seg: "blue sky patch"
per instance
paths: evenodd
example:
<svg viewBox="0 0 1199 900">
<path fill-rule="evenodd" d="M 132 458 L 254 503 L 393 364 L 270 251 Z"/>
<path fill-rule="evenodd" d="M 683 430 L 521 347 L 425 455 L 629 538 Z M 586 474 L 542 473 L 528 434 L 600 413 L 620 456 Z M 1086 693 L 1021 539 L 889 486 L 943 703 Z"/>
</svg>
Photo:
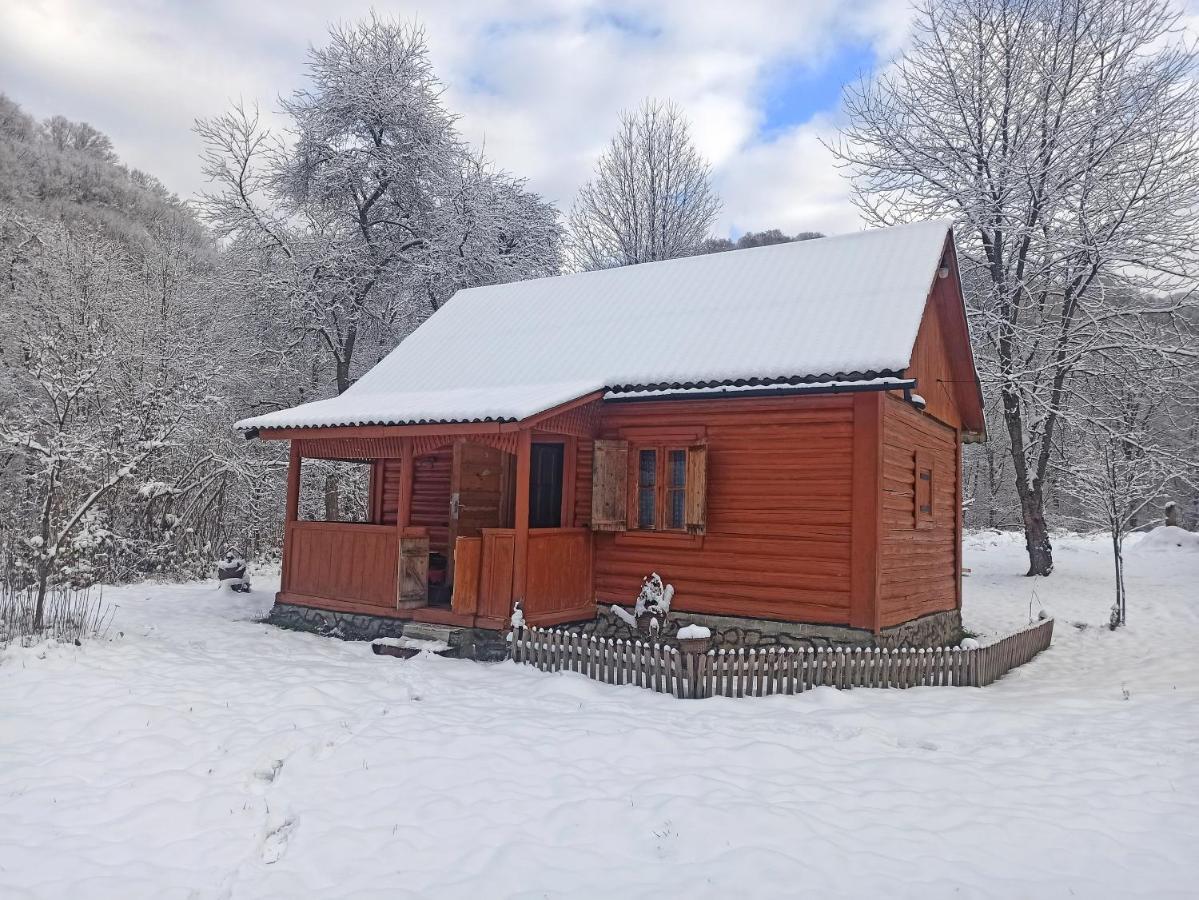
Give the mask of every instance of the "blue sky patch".
<svg viewBox="0 0 1199 900">
<path fill-rule="evenodd" d="M 773 68 L 766 74 L 762 99 L 763 121 L 761 131 L 764 137 L 768 137 L 807 121 L 816 113 L 834 110 L 839 107 L 843 84 L 857 80 L 860 74 L 869 71 L 875 63 L 874 52 L 868 43 L 842 45 L 830 56 L 814 64 L 806 60 L 789 60 Z"/>
</svg>

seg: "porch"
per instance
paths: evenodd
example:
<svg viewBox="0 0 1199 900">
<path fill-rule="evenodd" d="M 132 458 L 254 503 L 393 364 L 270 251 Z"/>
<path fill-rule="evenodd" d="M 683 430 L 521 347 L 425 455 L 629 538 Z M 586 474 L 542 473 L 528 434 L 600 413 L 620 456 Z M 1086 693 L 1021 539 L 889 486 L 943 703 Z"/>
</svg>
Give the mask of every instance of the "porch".
<svg viewBox="0 0 1199 900">
<path fill-rule="evenodd" d="M 592 532 L 574 525 L 574 472 L 577 434 L 531 428 L 502 431 L 493 426 L 488 430 L 425 433 L 379 438 L 356 434 L 291 438 L 283 566 L 278 602 L 338 612 L 452 626 L 499 629 L 506 627 L 518 597 L 529 624 L 550 625 L 594 617 L 595 603 L 592 582 Z M 370 469 L 365 521 L 324 521 L 300 516 L 301 471 L 306 459 L 361 463 Z"/>
</svg>

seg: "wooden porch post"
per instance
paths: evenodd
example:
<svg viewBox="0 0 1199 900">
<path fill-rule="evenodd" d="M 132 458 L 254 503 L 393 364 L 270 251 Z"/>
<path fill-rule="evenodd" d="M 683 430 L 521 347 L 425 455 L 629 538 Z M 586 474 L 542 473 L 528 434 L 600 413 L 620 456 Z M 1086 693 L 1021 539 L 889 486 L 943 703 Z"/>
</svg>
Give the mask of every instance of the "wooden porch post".
<svg viewBox="0 0 1199 900">
<path fill-rule="evenodd" d="M 527 560 L 529 529 L 529 506 L 532 430 L 525 429 L 518 433 L 516 468 L 513 577 L 513 586 L 512 595 L 514 600 L 523 600 L 526 592 L 527 578 Z"/>
<path fill-rule="evenodd" d="M 289 457 L 286 488 L 283 559 L 280 581 L 280 593 L 288 591 L 290 580 L 290 562 L 292 525 L 298 518 L 300 479 L 302 460 L 297 444 L 293 439 L 289 446 Z"/>
<path fill-rule="evenodd" d="M 412 498 L 414 482 L 414 472 L 413 441 L 411 437 L 403 437 L 401 441 L 401 459 L 400 490 L 397 514 L 397 527 L 402 529 L 409 526 L 411 522 Z"/>
<path fill-rule="evenodd" d="M 296 521 L 298 517 L 298 511 L 300 487 L 300 470 L 302 463 L 302 459 L 295 441 L 290 441 L 289 460 L 287 477 L 285 522 L 290 523 Z"/>
</svg>

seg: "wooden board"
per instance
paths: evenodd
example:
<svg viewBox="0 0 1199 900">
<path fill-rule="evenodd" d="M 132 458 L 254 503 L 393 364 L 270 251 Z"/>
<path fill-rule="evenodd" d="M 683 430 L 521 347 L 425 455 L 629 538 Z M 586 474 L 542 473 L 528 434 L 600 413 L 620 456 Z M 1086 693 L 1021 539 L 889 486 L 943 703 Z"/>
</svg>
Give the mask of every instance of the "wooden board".
<svg viewBox="0 0 1199 900">
<path fill-rule="evenodd" d="M 399 581 L 397 603 L 398 608 L 413 608 L 426 605 L 428 600 L 429 537 L 427 531 L 422 528 L 400 529 Z"/>
<path fill-rule="evenodd" d="M 455 577 L 451 604 L 453 612 L 463 614 L 474 614 L 478 611 L 483 543 L 482 537 L 460 537 L 455 541 L 454 560 Z"/>
<path fill-rule="evenodd" d="M 512 613 L 512 586 L 515 534 L 513 529 L 484 529 L 482 535 L 482 562 L 479 594 L 478 615 L 507 620 Z"/>
</svg>

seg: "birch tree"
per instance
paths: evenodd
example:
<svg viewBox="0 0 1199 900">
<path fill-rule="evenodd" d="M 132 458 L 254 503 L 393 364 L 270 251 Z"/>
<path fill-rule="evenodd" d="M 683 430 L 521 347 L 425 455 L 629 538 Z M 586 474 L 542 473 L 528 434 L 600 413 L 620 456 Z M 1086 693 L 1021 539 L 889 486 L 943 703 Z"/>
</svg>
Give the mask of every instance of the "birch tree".
<svg viewBox="0 0 1199 900">
<path fill-rule="evenodd" d="M 697 150 L 691 138 L 687 120 L 680 109 L 672 103 L 647 98 L 636 111 L 622 113 L 618 131 L 598 161 L 592 179 L 581 187 L 569 215 L 570 251 L 573 264 L 579 269 L 601 269 L 690 255 L 702 247 L 722 206 L 710 183 L 710 167 Z"/>
<path fill-rule="evenodd" d="M 993 429 L 1005 432 L 1032 575 L 1048 575 L 1054 566 L 1045 509 L 1063 422 L 1077 402 L 1079 367 L 1095 368 L 1131 319 L 1177 314 L 1189 299 L 1170 310 L 1141 303 L 1134 287 L 1156 292 L 1188 284 L 1194 269 L 1199 213 L 1199 150 L 1195 53 L 1179 36 L 1179 13 L 1165 0 L 921 0 L 911 47 L 879 76 L 849 89 L 844 100 L 849 124 L 835 150 L 852 177 L 856 201 L 868 220 L 881 224 L 948 216 L 956 225 L 983 388 L 999 396 Z M 1148 346 L 1146 352 L 1161 357 L 1186 353 L 1184 346 Z"/>
</svg>

